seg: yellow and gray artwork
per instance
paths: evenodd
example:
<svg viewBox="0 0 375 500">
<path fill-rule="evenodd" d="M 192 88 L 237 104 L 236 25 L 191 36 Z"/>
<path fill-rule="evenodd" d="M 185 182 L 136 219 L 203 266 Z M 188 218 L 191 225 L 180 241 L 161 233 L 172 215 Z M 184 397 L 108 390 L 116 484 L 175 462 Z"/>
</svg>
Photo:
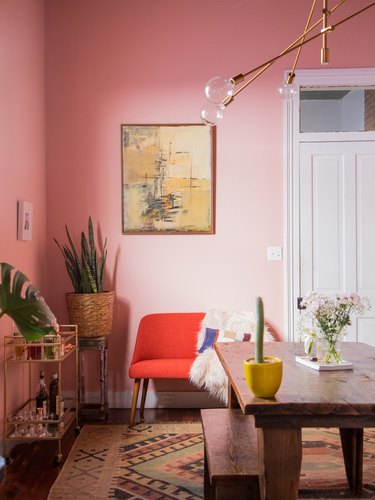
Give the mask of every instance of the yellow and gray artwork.
<svg viewBox="0 0 375 500">
<path fill-rule="evenodd" d="M 213 156 L 213 129 L 203 125 L 122 125 L 122 176 L 123 210 L 123 233 L 213 233 L 213 177 L 214 173 Z"/>
</svg>

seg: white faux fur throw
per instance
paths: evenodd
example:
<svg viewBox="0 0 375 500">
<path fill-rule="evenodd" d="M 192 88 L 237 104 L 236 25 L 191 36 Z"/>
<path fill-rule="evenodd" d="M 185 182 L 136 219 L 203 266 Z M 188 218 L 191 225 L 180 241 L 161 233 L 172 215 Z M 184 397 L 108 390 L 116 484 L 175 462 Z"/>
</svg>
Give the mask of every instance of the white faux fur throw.
<svg viewBox="0 0 375 500">
<path fill-rule="evenodd" d="M 197 333 L 197 350 L 198 352 L 203 343 L 205 336 L 206 328 L 210 328 L 220 330 L 216 342 L 225 342 L 242 341 L 245 333 L 251 333 L 251 341 L 253 341 L 255 332 L 256 325 L 254 315 L 252 311 L 226 311 L 213 309 L 208 311 L 201 323 L 200 329 Z M 212 347 L 208 347 L 203 352 L 198 354 L 190 369 L 190 381 L 195 385 L 208 391 L 212 395 L 227 405 L 228 391 L 228 379 L 215 351 Z M 273 340 L 273 338 L 265 327 L 265 340 Z"/>
</svg>

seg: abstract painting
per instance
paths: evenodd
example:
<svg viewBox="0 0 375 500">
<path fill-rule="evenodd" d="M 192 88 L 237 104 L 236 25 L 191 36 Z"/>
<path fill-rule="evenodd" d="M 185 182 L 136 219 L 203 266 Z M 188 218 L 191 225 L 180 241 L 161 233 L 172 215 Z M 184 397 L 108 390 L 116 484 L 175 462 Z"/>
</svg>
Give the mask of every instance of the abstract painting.
<svg viewBox="0 0 375 500">
<path fill-rule="evenodd" d="M 121 125 L 122 153 L 122 188 L 123 234 L 214 234 L 215 128 L 197 124 L 177 124 L 173 125 Z"/>
</svg>

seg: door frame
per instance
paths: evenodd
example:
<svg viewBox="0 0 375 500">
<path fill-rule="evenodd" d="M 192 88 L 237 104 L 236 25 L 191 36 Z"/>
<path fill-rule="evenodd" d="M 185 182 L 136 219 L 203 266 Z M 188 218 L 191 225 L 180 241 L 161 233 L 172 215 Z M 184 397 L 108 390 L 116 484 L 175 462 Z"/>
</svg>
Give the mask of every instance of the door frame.
<svg viewBox="0 0 375 500">
<path fill-rule="evenodd" d="M 297 70 L 294 82 L 297 88 L 297 94 L 293 100 L 285 103 L 284 116 L 284 216 L 285 222 L 284 226 L 285 258 L 284 266 L 285 272 L 284 287 L 285 307 L 284 315 L 285 321 L 285 338 L 290 341 L 297 340 L 296 327 L 299 315 L 296 305 L 296 299 L 300 294 L 300 242 L 299 219 L 299 147 L 301 142 L 362 141 L 375 140 L 375 132 L 351 132 L 299 133 L 299 99 L 301 86 L 356 86 L 375 85 L 375 68 L 346 68 L 340 69 Z M 284 72 L 286 77 L 290 70 Z"/>
</svg>

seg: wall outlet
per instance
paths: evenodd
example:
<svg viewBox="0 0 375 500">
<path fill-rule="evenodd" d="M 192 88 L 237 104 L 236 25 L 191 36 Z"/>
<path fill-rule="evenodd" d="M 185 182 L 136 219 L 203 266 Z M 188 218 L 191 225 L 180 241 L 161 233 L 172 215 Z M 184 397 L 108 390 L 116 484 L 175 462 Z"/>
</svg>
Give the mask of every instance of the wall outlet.
<svg viewBox="0 0 375 500">
<path fill-rule="evenodd" d="M 270 261 L 281 261 L 282 259 L 282 247 L 267 247 L 267 260 Z"/>
</svg>

